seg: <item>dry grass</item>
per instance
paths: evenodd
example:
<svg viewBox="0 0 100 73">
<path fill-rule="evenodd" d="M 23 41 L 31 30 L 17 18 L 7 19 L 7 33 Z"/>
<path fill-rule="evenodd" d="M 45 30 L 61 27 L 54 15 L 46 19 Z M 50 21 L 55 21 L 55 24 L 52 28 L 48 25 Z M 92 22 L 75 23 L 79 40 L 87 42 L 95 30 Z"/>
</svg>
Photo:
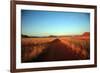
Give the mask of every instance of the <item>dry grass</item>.
<svg viewBox="0 0 100 73">
<path fill-rule="evenodd" d="M 55 38 L 51 37 L 52 38 L 22 38 L 22 43 L 21 41 L 22 45 L 22 47 L 21 45 L 22 49 L 21 54 L 22 62 L 25 62 L 30 61 L 37 58 L 40 54 L 44 52 L 44 51 L 50 44 L 49 43 L 53 41 L 54 39 L 55 41 Z M 89 59 L 90 55 L 90 44 L 89 40 L 90 40 L 88 35 L 88 37 L 82 36 L 78 37 L 62 37 L 56 38 L 58 39 L 64 44 L 69 47 L 69 49 L 73 50 L 71 51 L 77 54 L 80 58 L 81 59 Z"/>
<path fill-rule="evenodd" d="M 22 56 L 21 54 L 23 63 L 24 61 L 28 61 L 32 60 L 32 59 L 37 57 L 38 55 L 42 53 L 44 49 L 49 45 L 47 44 L 55 39 L 53 38 L 22 38 L 21 46 L 22 50 L 21 52 Z"/>
<path fill-rule="evenodd" d="M 65 44 L 70 47 L 71 50 L 72 48 L 72 51 L 79 55 L 81 58 L 82 59 L 86 59 L 90 57 L 90 41 L 89 36 L 85 37 L 86 36 L 83 36 L 79 37 L 68 37 L 60 38 L 61 41 Z"/>
</svg>

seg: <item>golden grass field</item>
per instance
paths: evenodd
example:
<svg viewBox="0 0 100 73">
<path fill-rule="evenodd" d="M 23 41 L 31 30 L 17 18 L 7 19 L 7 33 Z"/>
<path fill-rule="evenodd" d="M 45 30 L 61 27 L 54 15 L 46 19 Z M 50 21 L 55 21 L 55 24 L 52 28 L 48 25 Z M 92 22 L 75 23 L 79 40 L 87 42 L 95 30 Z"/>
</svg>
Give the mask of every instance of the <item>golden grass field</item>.
<svg viewBox="0 0 100 73">
<path fill-rule="evenodd" d="M 22 37 L 21 44 L 21 61 L 24 62 L 34 62 L 49 61 L 55 61 L 70 60 L 80 60 L 89 59 L 90 57 L 90 40 L 89 36 L 71 36 L 67 37 L 67 36 L 65 37 L 49 37 L 45 38 L 47 37 L 43 38 L 28 38 Z"/>
</svg>

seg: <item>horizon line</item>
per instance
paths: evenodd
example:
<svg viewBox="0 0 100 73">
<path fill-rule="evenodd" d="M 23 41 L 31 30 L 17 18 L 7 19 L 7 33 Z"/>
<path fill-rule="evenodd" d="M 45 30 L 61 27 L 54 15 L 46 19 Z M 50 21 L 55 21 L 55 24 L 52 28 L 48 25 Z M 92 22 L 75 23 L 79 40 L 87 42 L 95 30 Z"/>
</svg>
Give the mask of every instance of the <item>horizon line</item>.
<svg viewBox="0 0 100 73">
<path fill-rule="evenodd" d="M 51 35 L 53 34 L 49 35 L 31 35 L 25 34 L 21 34 L 21 37 L 23 35 L 31 37 L 33 36 L 34 37 L 42 37 L 55 36 L 70 36 L 83 35 L 85 33 L 91 33 L 89 32 L 85 32 L 81 34 L 71 34 L 59 35 Z"/>
</svg>

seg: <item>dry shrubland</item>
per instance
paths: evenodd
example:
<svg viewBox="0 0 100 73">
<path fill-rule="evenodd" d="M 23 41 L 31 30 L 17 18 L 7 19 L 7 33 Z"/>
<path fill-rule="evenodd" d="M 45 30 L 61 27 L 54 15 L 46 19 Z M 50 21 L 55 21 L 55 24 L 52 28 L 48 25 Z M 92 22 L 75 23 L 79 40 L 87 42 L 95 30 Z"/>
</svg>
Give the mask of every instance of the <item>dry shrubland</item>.
<svg viewBox="0 0 100 73">
<path fill-rule="evenodd" d="M 59 41 L 67 47 L 69 47 L 65 49 L 69 49 L 79 57 L 78 59 L 82 60 L 85 59 L 89 59 L 90 57 L 90 41 L 89 36 L 77 36 L 79 37 L 75 36 L 77 37 L 60 37 L 56 38 L 52 37 L 44 38 L 22 38 L 21 45 L 21 58 L 22 62 L 28 62 L 33 61 L 34 62 L 38 57 L 39 55 L 40 57 L 40 53 L 41 54 L 49 47 L 53 45 L 51 44 L 53 40 L 54 42 L 55 39 L 59 39 Z M 64 53 L 67 53 L 67 51 L 64 51 Z M 59 43 L 58 47 L 61 46 Z M 59 48 L 62 49 L 63 51 L 63 48 Z M 67 57 L 66 54 L 65 57 Z M 53 49 L 52 47 L 51 49 Z M 57 49 L 56 51 L 58 51 Z M 52 52 L 51 53 L 52 55 Z"/>
</svg>

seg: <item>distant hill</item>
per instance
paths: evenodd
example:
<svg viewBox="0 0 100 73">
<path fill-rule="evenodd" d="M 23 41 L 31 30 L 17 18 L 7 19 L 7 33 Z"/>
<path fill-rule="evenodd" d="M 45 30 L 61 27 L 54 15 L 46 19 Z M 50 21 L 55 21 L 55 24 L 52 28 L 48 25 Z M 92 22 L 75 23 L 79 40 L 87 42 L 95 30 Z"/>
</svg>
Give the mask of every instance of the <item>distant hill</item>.
<svg viewBox="0 0 100 73">
<path fill-rule="evenodd" d="M 26 38 L 39 38 L 39 36 L 31 36 L 23 34 L 21 34 L 21 37 Z"/>
<path fill-rule="evenodd" d="M 90 36 L 90 32 L 86 32 L 81 35 L 83 36 Z"/>
<path fill-rule="evenodd" d="M 51 36 L 47 36 L 50 37 L 58 37 L 54 35 L 49 35 Z"/>
<path fill-rule="evenodd" d="M 25 38 L 30 36 L 22 34 L 21 33 L 21 37 L 25 37 Z"/>
</svg>

